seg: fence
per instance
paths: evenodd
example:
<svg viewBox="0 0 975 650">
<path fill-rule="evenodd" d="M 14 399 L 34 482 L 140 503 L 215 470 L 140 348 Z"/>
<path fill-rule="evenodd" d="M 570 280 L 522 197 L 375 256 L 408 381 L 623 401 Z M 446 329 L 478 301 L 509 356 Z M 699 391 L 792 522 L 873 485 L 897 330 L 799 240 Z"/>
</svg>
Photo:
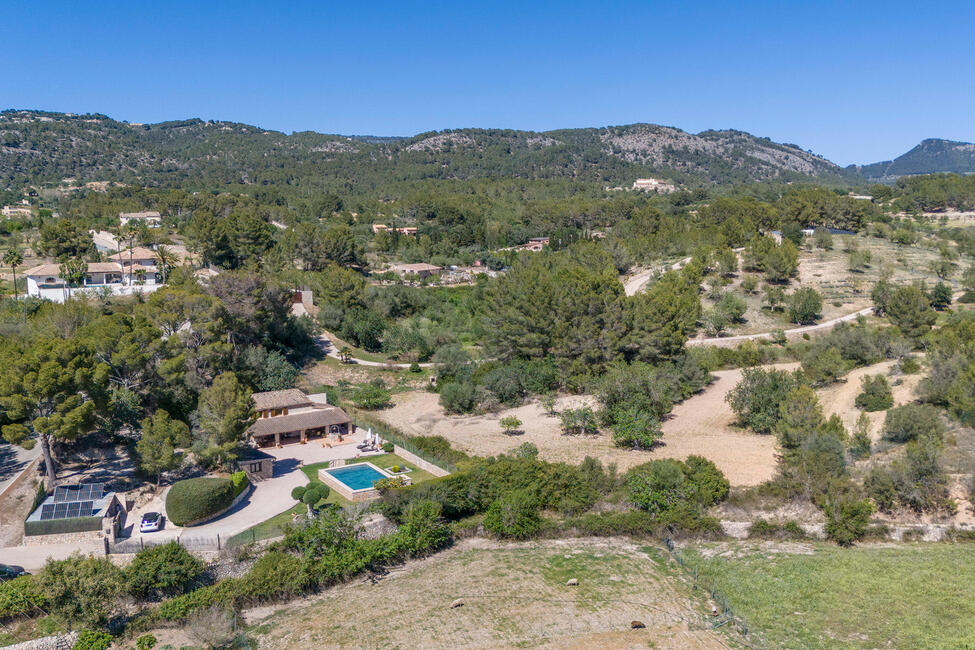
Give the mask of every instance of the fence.
<svg viewBox="0 0 975 650">
<path fill-rule="evenodd" d="M 188 550 L 205 551 L 203 550 L 217 551 L 227 547 L 228 536 L 217 534 L 212 536 L 203 536 L 181 535 L 174 538 L 168 537 L 151 537 L 141 536 L 117 541 L 106 545 L 106 553 L 117 554 L 124 554 L 137 553 L 143 549 L 175 542 L 181 545 Z"/>
<path fill-rule="evenodd" d="M 747 622 L 745 618 L 737 615 L 733 610 L 724 596 L 717 590 L 716 583 L 713 577 L 699 574 L 697 564 L 688 563 L 681 550 L 674 545 L 670 537 L 664 539 L 667 551 L 682 569 L 686 573 L 694 579 L 692 589 L 701 589 L 710 595 L 711 600 L 719 607 L 719 614 L 711 625 L 714 630 L 729 624 L 736 626 L 743 635 L 747 636 L 749 632 Z"/>
<path fill-rule="evenodd" d="M 418 446 L 412 436 L 401 431 L 379 419 L 369 414 L 359 412 L 356 416 L 356 423 L 358 427 L 366 426 L 376 430 L 382 438 L 428 462 L 448 472 L 455 472 L 457 467 L 454 461 L 460 461 L 467 458 L 466 454 L 452 448 L 447 442 L 445 451 L 453 457 L 449 459 L 428 449 Z"/>
</svg>

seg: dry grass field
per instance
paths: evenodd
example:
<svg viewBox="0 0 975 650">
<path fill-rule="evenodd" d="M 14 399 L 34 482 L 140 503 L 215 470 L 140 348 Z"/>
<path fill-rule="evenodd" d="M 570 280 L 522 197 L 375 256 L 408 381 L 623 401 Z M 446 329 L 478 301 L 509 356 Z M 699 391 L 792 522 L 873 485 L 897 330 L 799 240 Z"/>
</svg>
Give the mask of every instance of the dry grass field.
<svg viewBox="0 0 975 650">
<path fill-rule="evenodd" d="M 280 606 L 246 612 L 249 634 L 263 648 L 487 648 L 510 647 L 567 648 L 723 648 L 741 643 L 729 625 L 714 632 L 707 602 L 681 577 L 673 561 L 664 560 L 660 550 L 614 539 L 589 540 L 579 539 L 504 545 L 479 539 L 463 541 L 452 549 L 425 560 L 411 562 L 374 582 L 367 580 L 331 589 L 320 596 Z M 643 622 L 645 629 L 630 629 L 633 620 Z M 450 608 L 454 599 L 463 599 L 463 606 Z M 566 586 L 569 578 L 577 578 L 579 586 Z"/>
<path fill-rule="evenodd" d="M 938 250 L 922 246 L 905 246 L 893 244 L 889 240 L 860 235 L 854 236 L 834 235 L 834 247 L 832 251 L 803 247 L 800 251 L 799 275 L 785 288 L 788 293 L 800 287 L 812 287 L 823 295 L 822 320 L 828 320 L 871 306 L 870 291 L 882 274 L 889 274 L 891 281 L 902 284 L 922 279 L 933 285 L 938 279 L 928 266 L 939 257 Z M 762 274 L 739 273 L 732 283 L 724 288 L 724 292 L 733 292 L 745 300 L 747 307 L 745 321 L 728 329 L 728 335 L 750 334 L 794 327 L 783 312 L 773 313 L 763 308 Z M 851 272 L 848 267 L 848 253 L 844 251 L 853 241 L 860 250 L 870 251 L 872 262 L 861 272 Z M 759 282 L 759 292 L 745 296 L 740 289 L 742 278 L 753 275 Z M 713 305 L 713 301 L 702 295 L 702 305 L 706 308 Z M 699 338 L 708 336 L 701 330 Z"/>
<path fill-rule="evenodd" d="M 608 431 L 596 436 L 569 436 L 562 434 L 559 418 L 546 414 L 537 401 L 495 413 L 473 416 L 455 416 L 446 414 L 438 401 L 438 395 L 426 392 L 405 392 L 394 396 L 394 407 L 375 413 L 381 419 L 412 435 L 442 435 L 458 448 L 473 455 L 488 456 L 504 453 L 525 442 L 535 443 L 542 459 L 577 464 L 589 455 L 605 463 L 615 463 L 622 470 L 659 458 L 685 459 L 689 454 L 701 455 L 715 462 L 734 485 L 755 485 L 771 478 L 775 471 L 775 439 L 771 436 L 760 436 L 732 426 L 734 416 L 724 398 L 741 377 L 740 369 L 714 372 L 716 380 L 703 391 L 678 405 L 664 423 L 662 445 L 651 451 L 638 451 L 614 447 Z M 522 421 L 523 434 L 510 436 L 501 432 L 500 418 L 514 416 Z M 585 396 L 570 396 L 559 399 L 556 409 L 575 408 L 583 404 L 594 405 L 595 399 Z M 796 364 L 785 364 L 777 367 L 790 368 Z"/>
</svg>

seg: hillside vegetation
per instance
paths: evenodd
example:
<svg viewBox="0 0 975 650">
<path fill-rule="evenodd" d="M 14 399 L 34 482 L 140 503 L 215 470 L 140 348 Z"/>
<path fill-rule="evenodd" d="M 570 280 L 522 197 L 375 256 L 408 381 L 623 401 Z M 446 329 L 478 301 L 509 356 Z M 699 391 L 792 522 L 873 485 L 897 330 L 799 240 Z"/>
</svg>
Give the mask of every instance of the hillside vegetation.
<svg viewBox="0 0 975 650">
<path fill-rule="evenodd" d="M 287 184 L 344 194 L 368 193 L 383 185 L 430 179 L 464 179 L 494 177 L 533 179 L 567 179 L 601 185 L 629 185 L 639 176 L 658 175 L 686 184 L 852 178 L 849 172 L 794 145 L 780 144 L 739 131 L 707 131 L 695 136 L 675 128 L 642 124 L 604 128 L 587 128 L 544 132 L 486 129 L 467 129 L 426 133 L 402 139 L 326 135 L 313 132 L 283 133 L 231 122 L 207 122 L 197 119 L 149 124 L 128 124 L 99 114 L 80 115 L 7 110 L 0 115 L 0 183 L 17 186 L 25 181 L 55 183 L 69 177 L 85 181 L 121 181 L 152 185 L 202 188 L 217 185 Z"/>
</svg>

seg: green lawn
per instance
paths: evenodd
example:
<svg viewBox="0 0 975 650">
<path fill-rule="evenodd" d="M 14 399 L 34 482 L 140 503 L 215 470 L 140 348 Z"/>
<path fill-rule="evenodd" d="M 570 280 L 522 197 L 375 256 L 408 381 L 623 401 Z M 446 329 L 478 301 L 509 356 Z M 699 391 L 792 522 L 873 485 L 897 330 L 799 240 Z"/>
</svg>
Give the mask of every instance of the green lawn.
<svg viewBox="0 0 975 650">
<path fill-rule="evenodd" d="M 975 544 L 917 544 L 888 547 L 861 547 L 846 549 L 820 543 L 808 545 L 812 554 L 772 552 L 760 546 L 745 543 L 712 559 L 705 559 L 691 550 L 685 554 L 691 566 L 697 565 L 700 576 L 713 577 L 718 591 L 739 616 L 745 617 L 750 632 L 773 647 L 865 648 L 886 647 L 971 647 L 975 642 Z"/>
<path fill-rule="evenodd" d="M 252 527 L 234 536 L 226 543 L 231 546 L 267 539 L 282 535 L 285 527 L 292 522 L 294 513 L 304 514 L 308 509 L 304 504 L 295 504 L 291 508 Z M 407 475 L 413 483 L 429 480 L 433 475 L 404 460 L 395 454 L 384 454 L 380 455 L 347 460 L 351 463 L 368 461 L 384 469 L 393 465 L 398 465 L 411 469 Z M 302 466 L 301 471 L 308 477 L 309 483 L 321 483 L 318 477 L 318 470 L 329 467 L 329 461 Z M 318 504 L 319 508 L 326 503 L 333 503 L 345 507 L 351 503 L 332 489 L 328 498 Z"/>
</svg>

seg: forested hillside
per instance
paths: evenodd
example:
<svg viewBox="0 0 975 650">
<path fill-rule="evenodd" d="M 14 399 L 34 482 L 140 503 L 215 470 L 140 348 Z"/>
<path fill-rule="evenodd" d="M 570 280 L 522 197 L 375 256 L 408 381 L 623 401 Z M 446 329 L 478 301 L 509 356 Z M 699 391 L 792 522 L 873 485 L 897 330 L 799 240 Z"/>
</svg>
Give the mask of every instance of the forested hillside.
<svg viewBox="0 0 975 650">
<path fill-rule="evenodd" d="M 35 183 L 55 184 L 69 177 L 82 181 L 118 181 L 143 185 L 194 189 L 256 185 L 288 185 L 302 193 L 329 192 L 375 196 L 400 183 L 433 180 L 459 180 L 500 177 L 537 180 L 568 179 L 594 186 L 629 186 L 636 177 L 653 175 L 689 185 L 818 179 L 831 182 L 853 179 L 855 175 L 794 145 L 780 144 L 739 131 L 708 131 L 695 135 L 674 128 L 643 124 L 615 127 L 562 130 L 541 133 L 509 130 L 469 129 L 427 133 L 408 138 L 349 137 L 305 132 L 288 134 L 230 122 L 205 122 L 199 119 L 143 125 L 119 122 L 101 114 L 81 115 L 9 110 L 0 114 L 0 182 L 7 187 Z"/>
<path fill-rule="evenodd" d="M 866 179 L 882 179 L 910 175 L 938 173 L 951 173 L 966 174 L 975 172 L 975 144 L 941 139 L 925 139 L 914 148 L 893 160 L 880 162 L 861 166 L 851 166 L 847 169 L 854 170 Z"/>
</svg>

